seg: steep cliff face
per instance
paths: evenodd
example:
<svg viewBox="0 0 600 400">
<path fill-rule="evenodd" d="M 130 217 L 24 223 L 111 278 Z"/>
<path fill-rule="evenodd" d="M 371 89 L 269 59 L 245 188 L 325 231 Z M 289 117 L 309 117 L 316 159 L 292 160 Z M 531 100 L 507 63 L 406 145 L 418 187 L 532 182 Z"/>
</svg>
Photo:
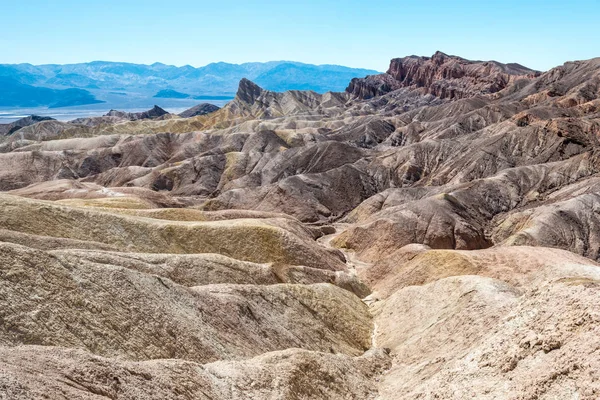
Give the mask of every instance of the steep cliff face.
<svg viewBox="0 0 600 400">
<path fill-rule="evenodd" d="M 356 78 L 352 79 L 346 91 L 347 92 L 362 99 L 369 99 L 380 96 L 402 87 L 398 81 L 392 76 L 386 73 L 387 74 L 371 75 L 364 78 Z"/>
<path fill-rule="evenodd" d="M 346 91 L 364 99 L 381 95 L 402 88 L 409 88 L 418 89 L 425 94 L 430 94 L 443 99 L 457 99 L 499 92 L 517 79 L 536 77 L 539 73 L 518 64 L 503 64 L 493 61 L 484 62 L 478 61 L 470 61 L 459 57 L 447 55 L 441 52 L 437 52 L 431 57 L 422 57 L 412 56 L 393 59 L 388 70 L 385 74 L 375 75 L 360 79 L 353 79 Z"/>
<path fill-rule="evenodd" d="M 238 90 L 236 94 L 236 98 L 247 103 L 251 104 L 255 102 L 258 97 L 262 94 L 263 90 L 257 85 L 251 81 L 243 77 L 239 84 Z"/>
</svg>

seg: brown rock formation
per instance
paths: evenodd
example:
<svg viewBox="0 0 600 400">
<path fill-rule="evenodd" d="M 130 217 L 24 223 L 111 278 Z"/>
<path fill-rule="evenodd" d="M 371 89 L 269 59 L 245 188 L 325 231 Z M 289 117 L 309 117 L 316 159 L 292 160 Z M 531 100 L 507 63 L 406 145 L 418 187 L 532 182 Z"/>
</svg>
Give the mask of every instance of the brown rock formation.
<svg viewBox="0 0 600 400">
<path fill-rule="evenodd" d="M 456 99 L 496 93 L 504 89 L 517 80 L 525 78 L 532 79 L 540 73 L 517 64 L 503 64 L 493 61 L 484 62 L 467 60 L 454 56 L 450 56 L 438 51 L 431 57 L 420 57 L 414 56 L 393 59 L 388 70 L 385 74 L 353 79 L 346 91 L 365 100 L 402 88 L 411 88 L 420 89 L 423 94 L 430 94 L 443 99 Z"/>
</svg>

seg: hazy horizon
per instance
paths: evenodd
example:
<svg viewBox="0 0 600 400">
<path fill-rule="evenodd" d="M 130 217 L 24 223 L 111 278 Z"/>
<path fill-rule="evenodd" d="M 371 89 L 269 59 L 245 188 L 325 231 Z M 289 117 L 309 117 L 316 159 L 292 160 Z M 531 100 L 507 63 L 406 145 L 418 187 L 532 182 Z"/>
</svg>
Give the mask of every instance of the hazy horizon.
<svg viewBox="0 0 600 400">
<path fill-rule="evenodd" d="M 10 38 L 0 38 L 3 54 L 0 63 L 10 64 L 27 63 L 35 65 L 84 63 L 93 60 L 147 64 L 158 62 L 168 65 L 200 67 L 215 62 L 240 63 L 288 60 L 319 65 L 328 64 L 385 71 L 391 58 L 410 55 L 429 56 L 438 50 L 469 59 L 494 60 L 505 63 L 518 63 L 537 70 L 547 70 L 568 61 L 593 58 L 600 54 L 595 27 L 600 4 L 593 0 L 579 0 L 569 3 L 557 1 L 523 1 L 483 2 L 466 0 L 450 3 L 439 1 L 416 4 L 409 2 L 385 0 L 375 3 L 350 0 L 341 5 L 333 0 L 283 4 L 265 0 L 256 0 L 243 2 L 227 0 L 208 5 L 188 0 L 179 1 L 176 7 L 164 8 L 164 3 L 154 0 L 120 2 L 109 0 L 99 3 L 83 3 L 73 0 L 58 0 L 50 3 L 34 0 L 25 8 L 14 0 L 4 5 L 5 31 L 13 33 Z M 579 32 L 588 32 L 573 42 L 570 36 Z"/>
<path fill-rule="evenodd" d="M 285 63 L 310 65 L 319 66 L 336 66 L 354 69 L 360 69 L 371 70 L 379 72 L 384 72 L 387 68 L 387 67 L 383 70 L 375 70 L 370 68 L 356 67 L 339 64 L 333 64 L 329 63 L 323 64 L 314 64 L 296 60 L 278 60 L 256 61 L 252 60 L 238 63 L 234 63 L 223 61 L 213 61 L 203 65 L 179 64 L 175 64 L 157 61 L 146 63 L 141 63 L 119 60 L 89 60 L 91 61 L 86 61 L 71 63 L 46 63 L 40 64 L 27 62 L 15 63 L 0 63 L 0 65 L 26 65 L 39 66 L 62 65 L 60 66 L 69 65 L 79 65 L 97 63 L 116 63 L 138 65 L 151 66 L 155 64 L 160 64 L 165 66 L 178 68 L 191 67 L 197 69 L 216 64 L 224 64 L 240 66 L 247 64 Z"/>
</svg>

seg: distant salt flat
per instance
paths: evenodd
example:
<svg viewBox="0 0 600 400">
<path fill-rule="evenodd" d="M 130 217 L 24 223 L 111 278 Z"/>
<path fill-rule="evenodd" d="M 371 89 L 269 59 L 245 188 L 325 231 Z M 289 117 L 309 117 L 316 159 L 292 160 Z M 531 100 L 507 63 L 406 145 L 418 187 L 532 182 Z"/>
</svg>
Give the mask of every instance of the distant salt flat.
<svg viewBox="0 0 600 400">
<path fill-rule="evenodd" d="M 125 104 L 105 103 L 73 107 L 51 108 L 44 107 L 24 108 L 0 108 L 0 124 L 6 124 L 31 115 L 37 115 L 47 117 L 51 117 L 63 121 L 69 121 L 73 119 L 100 116 L 105 114 L 112 109 L 116 109 L 129 112 L 141 112 L 152 108 L 155 104 L 169 112 L 177 114 L 182 112 L 189 108 L 202 103 L 210 103 L 221 107 L 227 103 L 227 100 L 161 99 L 149 98 L 134 104 Z"/>
</svg>

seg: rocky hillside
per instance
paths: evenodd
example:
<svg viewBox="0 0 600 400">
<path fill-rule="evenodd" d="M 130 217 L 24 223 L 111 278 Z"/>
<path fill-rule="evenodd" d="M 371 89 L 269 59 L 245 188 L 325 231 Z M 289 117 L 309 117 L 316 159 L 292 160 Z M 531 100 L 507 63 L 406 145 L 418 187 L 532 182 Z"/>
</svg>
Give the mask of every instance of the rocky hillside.
<svg viewBox="0 0 600 400">
<path fill-rule="evenodd" d="M 467 399 L 596 399 L 600 394 L 597 344 L 600 319 L 600 59 L 570 62 L 541 74 L 516 64 L 471 61 L 437 52 L 434 56 L 393 59 L 387 73 L 351 81 L 346 92 L 270 91 L 247 79 L 240 81 L 235 99 L 221 109 L 198 107 L 178 116 L 156 109 L 137 115 L 113 112 L 106 116 L 68 122 L 32 121 L 0 138 L 0 373 L 0 399 L 105 399 Z"/>
<path fill-rule="evenodd" d="M 7 124 L 0 124 L 0 135 L 11 135 L 21 128 L 38 123 L 38 122 L 45 121 L 54 120 L 53 118 L 47 117 L 43 117 L 35 115 L 30 115 L 32 116 L 24 117 L 14 122 Z"/>
<path fill-rule="evenodd" d="M 431 57 L 419 57 L 415 56 L 393 59 L 388 70 L 385 74 L 369 76 L 365 78 L 354 78 L 347 89 L 348 92 L 365 99 L 380 95 L 402 88 L 421 89 L 422 93 L 426 94 L 430 93 L 440 98 L 459 99 L 498 92 L 520 79 L 537 77 L 540 73 L 517 64 L 503 64 L 493 61 L 486 62 L 476 61 L 471 61 L 455 56 L 450 56 L 438 51 Z"/>
</svg>

